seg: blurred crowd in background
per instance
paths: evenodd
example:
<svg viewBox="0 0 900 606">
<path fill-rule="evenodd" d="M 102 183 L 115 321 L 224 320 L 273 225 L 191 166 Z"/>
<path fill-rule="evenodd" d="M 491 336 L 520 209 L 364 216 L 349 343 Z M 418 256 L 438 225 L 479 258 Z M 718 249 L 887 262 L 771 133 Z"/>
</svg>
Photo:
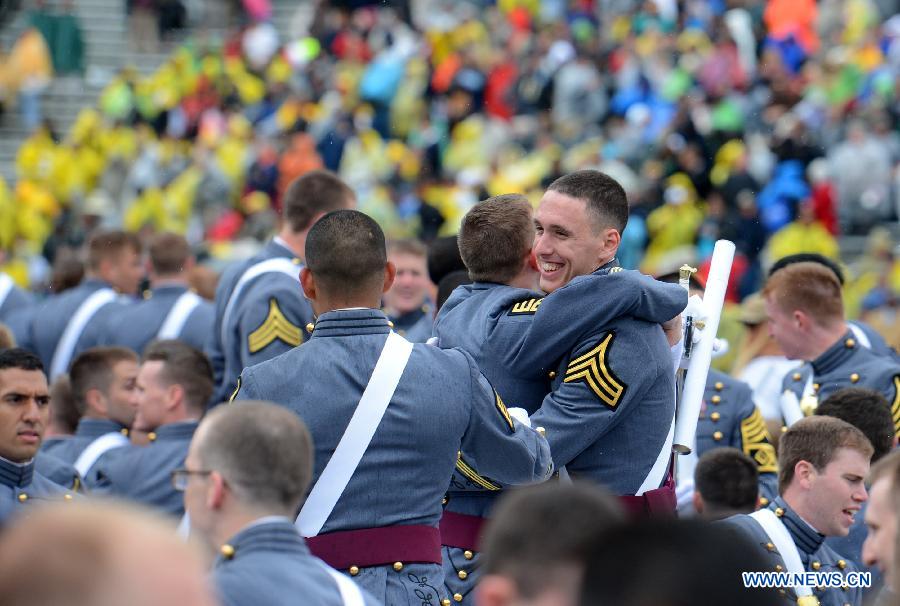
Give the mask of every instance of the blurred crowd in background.
<svg viewBox="0 0 900 606">
<path fill-rule="evenodd" d="M 106 86 L 96 107 L 84 108 L 69 132 L 57 132 L 47 115 L 17 152 L 15 184 L 0 182 L 0 242 L 5 270 L 21 285 L 45 292 L 57 263 L 66 262 L 94 228 L 119 226 L 145 235 L 165 229 L 183 233 L 214 269 L 258 249 L 276 226 L 280 198 L 288 182 L 320 166 L 336 171 L 356 190 L 361 210 L 376 218 L 391 238 L 455 235 L 462 216 L 478 199 L 519 191 L 536 201 L 553 178 L 580 168 L 597 168 L 615 177 L 627 189 L 632 208 L 619 256 L 623 266 L 659 275 L 688 262 L 702 268 L 718 238 L 732 239 L 739 248 L 728 301 L 737 303 L 760 288 L 767 266 L 790 253 L 816 252 L 841 262 L 840 236 L 868 234 L 867 249 L 846 268 L 847 311 L 891 332 L 900 289 L 900 264 L 890 229 L 900 209 L 900 16 L 896 0 L 646 0 L 533 0 L 316 3 L 298 9 L 287 40 L 279 38 L 267 0 L 245 0 L 241 5 L 222 1 L 239 27 L 220 45 L 198 31 L 173 49 L 167 61 L 149 76 L 126 68 Z M 32 41 L 30 66 L 47 78 L 58 61 L 53 44 Z M 131 0 L 130 10 L 151 14 L 160 28 L 147 43 L 154 49 L 164 25 L 162 2 Z M 61 71 L 81 69 L 70 53 Z M 896 346 L 900 335 L 884 335 Z"/>
</svg>

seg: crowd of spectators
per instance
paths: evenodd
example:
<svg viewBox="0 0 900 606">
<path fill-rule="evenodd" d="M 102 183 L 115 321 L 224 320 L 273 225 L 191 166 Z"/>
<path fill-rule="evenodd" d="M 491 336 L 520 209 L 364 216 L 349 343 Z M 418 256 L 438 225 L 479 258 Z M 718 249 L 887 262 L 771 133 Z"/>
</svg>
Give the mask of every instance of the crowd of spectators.
<svg viewBox="0 0 900 606">
<path fill-rule="evenodd" d="M 851 0 L 686 1 L 586 0 L 467 2 L 433 0 L 354 7 L 321 1 L 297 11 L 288 40 L 280 40 L 267 3 L 243 2 L 252 19 L 219 47 L 197 36 L 178 48 L 151 76 L 124 69 L 104 90 L 96 108 L 85 108 L 67 134 L 39 127 L 18 152 L 16 185 L 0 184 L 1 245 L 19 282 L 46 283 L 55 252 L 97 225 L 123 226 L 134 231 L 177 230 L 220 260 L 247 253 L 272 232 L 285 184 L 310 169 L 325 167 L 338 172 L 357 192 L 362 210 L 379 220 L 390 237 L 416 236 L 426 241 L 456 232 L 461 217 L 475 201 L 499 193 L 522 192 L 535 200 L 554 177 L 579 168 L 600 168 L 624 184 L 633 206 L 620 255 L 623 265 L 659 275 L 686 262 L 703 265 L 717 238 L 733 239 L 739 248 L 729 298 L 735 303 L 759 288 L 766 266 L 785 255 L 805 251 L 840 259 L 839 235 L 871 233 L 869 251 L 847 278 L 850 315 L 896 307 L 900 268 L 886 223 L 896 222 L 900 203 L 900 95 L 900 18 L 895 1 Z"/>
</svg>

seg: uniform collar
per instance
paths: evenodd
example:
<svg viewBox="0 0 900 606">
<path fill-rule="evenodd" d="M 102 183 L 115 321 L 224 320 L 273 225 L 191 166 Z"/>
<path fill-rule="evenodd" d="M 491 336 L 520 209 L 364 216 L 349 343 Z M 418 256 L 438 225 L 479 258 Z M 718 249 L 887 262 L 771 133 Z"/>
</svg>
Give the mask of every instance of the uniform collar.
<svg viewBox="0 0 900 606">
<path fill-rule="evenodd" d="M 427 300 L 420 307 L 404 314 L 398 315 L 393 315 L 389 316 L 391 321 L 394 323 L 396 328 L 405 329 L 412 327 L 427 314 L 430 314 L 432 307 Z"/>
<path fill-rule="evenodd" d="M 811 362 L 815 375 L 819 376 L 832 371 L 841 366 L 848 360 L 855 355 L 860 346 L 854 337 L 852 331 L 848 331 L 821 355 Z"/>
<path fill-rule="evenodd" d="M 87 290 L 98 290 L 102 288 L 112 288 L 111 284 L 99 278 L 90 277 L 92 278 L 86 278 L 81 282 L 80 286 Z"/>
<path fill-rule="evenodd" d="M 125 427 L 117 422 L 107 419 L 83 418 L 79 420 L 75 433 L 76 436 L 85 437 L 96 438 L 111 432 L 121 432 Z"/>
<path fill-rule="evenodd" d="M 778 497 L 769 505 L 769 509 L 774 511 L 777 516 L 780 509 L 782 513 L 779 518 L 788 530 L 796 546 L 802 553 L 811 554 L 818 550 L 826 538 L 814 529 L 805 521 L 784 501 L 782 497 Z"/>
<path fill-rule="evenodd" d="M 351 310 L 335 310 L 324 313 L 317 320 L 311 338 L 343 336 L 362 334 L 388 334 L 391 329 L 391 324 L 387 317 L 381 310 L 367 308 Z"/>
<path fill-rule="evenodd" d="M 176 283 L 169 282 L 171 283 L 164 283 L 158 286 L 152 287 L 150 291 L 151 295 L 152 296 L 168 294 L 178 295 L 182 294 L 188 290 L 187 285 Z"/>
<path fill-rule="evenodd" d="M 612 269 L 620 267 L 618 260 L 615 256 L 612 259 L 592 272 L 592 275 L 605 275 L 609 274 Z"/>
<path fill-rule="evenodd" d="M 228 542 L 221 546 L 219 555 L 213 567 L 218 567 L 229 561 L 246 554 L 260 551 L 295 554 L 300 555 L 311 555 L 305 542 L 290 519 L 281 517 L 271 517 L 254 521 L 234 535 Z"/>
<path fill-rule="evenodd" d="M 179 422 L 159 426 L 155 431 L 149 433 L 148 435 L 152 435 L 151 442 L 171 440 L 190 440 L 198 427 L 198 421 L 192 420 Z"/>
<path fill-rule="evenodd" d="M 298 258 L 297 255 L 283 239 L 275 235 L 264 248 L 268 256 L 273 257 L 284 257 L 293 259 Z"/>
<path fill-rule="evenodd" d="M 30 485 L 32 481 L 34 472 L 34 458 L 23 464 L 18 464 L 1 457 L 0 458 L 0 484 L 13 488 L 18 487 L 24 487 Z"/>
</svg>

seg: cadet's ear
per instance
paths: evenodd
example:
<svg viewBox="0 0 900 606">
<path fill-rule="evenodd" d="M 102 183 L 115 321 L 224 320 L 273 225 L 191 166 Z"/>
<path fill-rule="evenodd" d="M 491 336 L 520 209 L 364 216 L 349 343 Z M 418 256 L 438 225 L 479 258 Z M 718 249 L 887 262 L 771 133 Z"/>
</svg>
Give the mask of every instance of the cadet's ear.
<svg viewBox="0 0 900 606">
<path fill-rule="evenodd" d="M 505 606 L 514 603 L 518 594 L 514 582 L 507 577 L 495 574 L 490 574 L 482 577 L 475 589 L 476 593 L 476 603 L 480 606 Z"/>
<path fill-rule="evenodd" d="M 182 385 L 176 384 L 172 384 L 166 389 L 167 394 L 168 406 L 171 409 L 184 402 L 185 391 Z"/>
<path fill-rule="evenodd" d="M 207 508 L 211 510 L 217 510 L 221 508 L 224 501 L 227 488 L 227 485 L 222 475 L 216 471 L 212 471 L 209 477 L 209 481 L 207 493 Z"/>
<path fill-rule="evenodd" d="M 386 293 L 392 286 L 396 276 L 396 266 L 392 262 L 388 261 L 385 267 L 385 273 L 383 286 L 382 293 Z"/>
<path fill-rule="evenodd" d="M 85 392 L 85 401 L 87 410 L 91 410 L 105 416 L 108 414 L 108 408 L 106 404 L 106 400 L 100 390 L 96 388 L 92 388 Z"/>
<path fill-rule="evenodd" d="M 815 467 L 809 461 L 801 460 L 795 464 L 794 473 L 794 481 L 798 482 L 800 486 L 805 489 L 809 488 L 816 473 Z"/>
<path fill-rule="evenodd" d="M 704 511 L 704 503 L 701 494 L 695 489 L 693 495 L 693 507 L 695 511 L 698 515 L 702 515 Z"/>
<path fill-rule="evenodd" d="M 316 300 L 317 295 L 317 291 L 314 277 L 312 273 L 305 265 L 300 272 L 300 281 L 303 292 L 306 298 L 312 301 Z"/>
</svg>

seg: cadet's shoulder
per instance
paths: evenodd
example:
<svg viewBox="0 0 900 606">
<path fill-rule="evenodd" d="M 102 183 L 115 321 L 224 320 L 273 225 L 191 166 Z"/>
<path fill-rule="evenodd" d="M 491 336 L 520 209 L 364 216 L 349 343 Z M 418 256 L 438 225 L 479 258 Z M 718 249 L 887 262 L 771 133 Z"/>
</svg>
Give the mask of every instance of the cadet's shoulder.
<svg viewBox="0 0 900 606">
<path fill-rule="evenodd" d="M 212 583 L 222 604 L 226 606 L 242 606 L 247 604 L 258 603 L 260 597 L 259 593 L 260 575 L 265 570 L 256 566 L 245 558 L 239 562 L 234 560 L 221 563 L 214 568 L 211 574 Z"/>
<path fill-rule="evenodd" d="M 55 482 L 36 470 L 32 478 L 30 489 L 25 492 L 31 492 L 35 497 L 47 497 L 71 495 L 71 489 Z"/>
<path fill-rule="evenodd" d="M 714 523 L 730 527 L 739 529 L 752 538 L 764 537 L 765 534 L 761 527 L 750 515 L 744 514 L 736 514 Z"/>
</svg>

